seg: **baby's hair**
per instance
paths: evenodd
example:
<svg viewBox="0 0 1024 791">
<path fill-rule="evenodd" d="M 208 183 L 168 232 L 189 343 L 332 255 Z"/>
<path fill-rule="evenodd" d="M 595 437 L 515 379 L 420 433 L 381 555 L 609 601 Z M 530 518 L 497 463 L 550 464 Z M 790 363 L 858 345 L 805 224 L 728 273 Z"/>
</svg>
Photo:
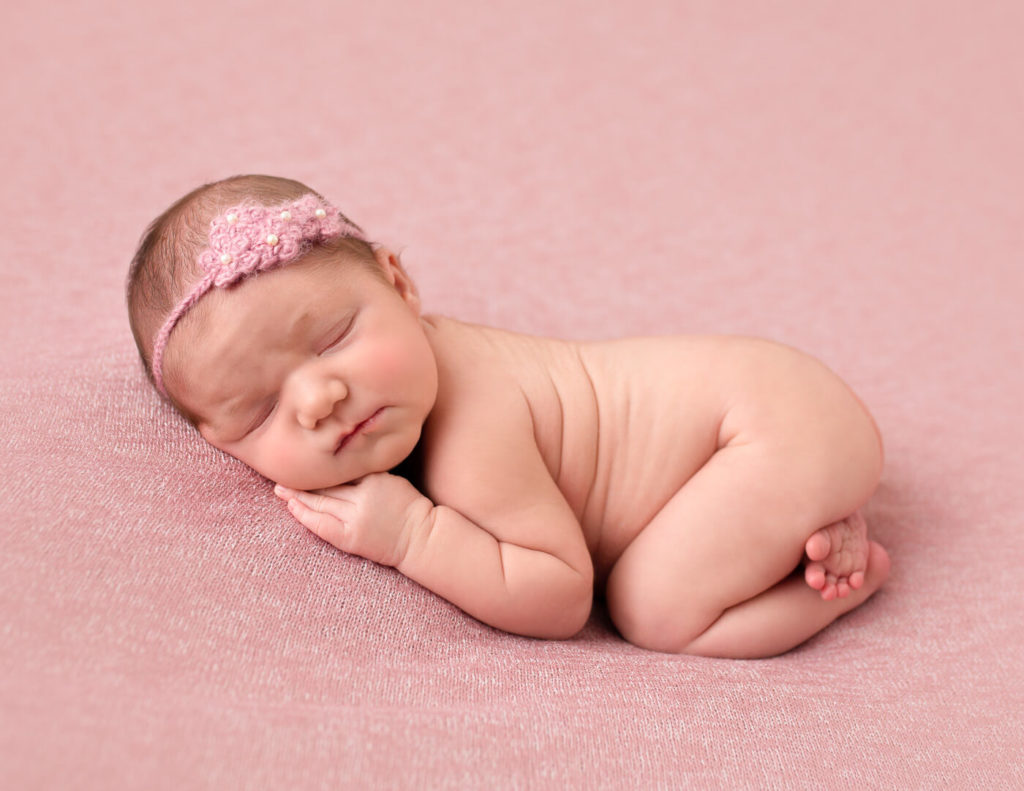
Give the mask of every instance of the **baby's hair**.
<svg viewBox="0 0 1024 791">
<path fill-rule="evenodd" d="M 126 295 L 131 329 L 147 375 L 156 386 L 152 369 L 155 338 L 163 323 L 204 274 L 198 258 L 208 245 L 211 221 L 230 207 L 245 203 L 276 205 L 312 195 L 323 202 L 322 196 L 299 181 L 263 175 L 239 175 L 199 187 L 177 201 L 151 223 L 142 236 L 130 266 L 126 287 Z M 362 239 L 350 235 L 329 242 L 330 248 L 369 265 L 374 263 L 373 247 Z M 175 406 L 194 424 L 195 418 L 175 402 Z M 342 221 L 357 229 L 356 225 L 342 215 Z"/>
</svg>

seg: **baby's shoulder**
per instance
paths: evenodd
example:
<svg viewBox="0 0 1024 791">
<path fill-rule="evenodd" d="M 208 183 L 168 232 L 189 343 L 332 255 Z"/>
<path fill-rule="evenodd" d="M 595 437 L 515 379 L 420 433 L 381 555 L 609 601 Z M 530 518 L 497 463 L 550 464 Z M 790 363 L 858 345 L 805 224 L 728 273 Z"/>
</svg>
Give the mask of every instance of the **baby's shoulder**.
<svg viewBox="0 0 1024 791">
<path fill-rule="evenodd" d="M 514 477 L 524 466 L 532 464 L 537 454 L 529 380 L 536 376 L 537 367 L 529 350 L 523 348 L 525 336 L 433 316 L 426 318 L 427 331 L 438 365 L 438 394 L 436 403 L 424 427 L 424 480 L 432 494 L 480 491 L 480 475 Z"/>
<path fill-rule="evenodd" d="M 500 429 L 500 424 L 523 414 L 528 409 L 521 384 L 527 355 L 520 352 L 512 334 L 450 319 L 432 316 L 425 318 L 427 335 L 434 353 L 438 372 L 438 395 L 429 423 L 443 430 L 441 436 L 459 436 L 479 429 L 481 423 L 490 423 L 489 435 Z"/>
<path fill-rule="evenodd" d="M 460 321 L 444 317 L 429 316 L 424 318 L 427 336 L 435 355 L 439 380 L 439 401 L 442 405 L 452 401 L 462 410 L 477 411 L 472 407 L 502 404 L 508 405 L 510 401 L 530 400 L 530 394 L 543 389 L 568 365 L 578 361 L 574 346 L 564 341 L 519 333 Z"/>
</svg>

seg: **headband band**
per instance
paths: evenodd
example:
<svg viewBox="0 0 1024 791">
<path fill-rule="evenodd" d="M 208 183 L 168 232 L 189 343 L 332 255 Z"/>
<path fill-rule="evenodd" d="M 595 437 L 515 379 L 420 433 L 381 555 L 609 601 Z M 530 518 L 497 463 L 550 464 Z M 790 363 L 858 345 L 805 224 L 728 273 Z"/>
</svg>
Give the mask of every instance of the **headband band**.
<svg viewBox="0 0 1024 791">
<path fill-rule="evenodd" d="M 316 244 L 343 237 L 350 237 L 365 241 L 362 231 L 344 217 L 338 209 L 309 193 L 296 200 L 271 207 L 247 204 L 232 208 L 211 220 L 208 247 L 201 252 L 197 259 L 205 275 L 171 312 L 155 339 L 151 363 L 152 375 L 158 391 L 167 397 L 162 375 L 163 356 L 169 336 L 180 319 L 201 297 L 214 288 L 227 288 L 244 278 L 294 262 Z"/>
</svg>

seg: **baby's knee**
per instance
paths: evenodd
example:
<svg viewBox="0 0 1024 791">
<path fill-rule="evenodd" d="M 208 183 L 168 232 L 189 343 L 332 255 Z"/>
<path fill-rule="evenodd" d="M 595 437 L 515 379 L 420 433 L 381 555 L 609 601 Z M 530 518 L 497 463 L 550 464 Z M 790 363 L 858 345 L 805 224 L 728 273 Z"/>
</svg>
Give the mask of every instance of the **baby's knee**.
<svg viewBox="0 0 1024 791">
<path fill-rule="evenodd" d="M 609 608 L 612 613 L 612 620 L 622 637 L 629 642 L 641 648 L 666 653 L 681 653 L 690 640 L 680 636 L 671 621 L 653 613 L 646 613 L 621 608 L 613 612 L 609 602 Z"/>
<path fill-rule="evenodd" d="M 667 653 L 684 653 L 688 645 L 715 619 L 702 617 L 685 602 L 674 601 L 663 591 L 659 592 L 656 584 L 652 585 L 649 580 L 627 579 L 622 575 L 617 576 L 613 573 L 609 579 L 606 595 L 607 606 L 614 625 L 624 639 L 641 648 Z"/>
</svg>

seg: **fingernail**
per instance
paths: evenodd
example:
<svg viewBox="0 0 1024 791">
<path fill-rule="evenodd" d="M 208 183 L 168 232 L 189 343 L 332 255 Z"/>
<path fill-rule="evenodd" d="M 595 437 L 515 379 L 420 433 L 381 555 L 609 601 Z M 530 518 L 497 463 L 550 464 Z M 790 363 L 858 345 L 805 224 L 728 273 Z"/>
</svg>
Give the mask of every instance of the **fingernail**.
<svg viewBox="0 0 1024 791">
<path fill-rule="evenodd" d="M 285 498 L 285 490 L 283 486 L 277 483 L 274 488 L 274 493 L 279 497 Z"/>
</svg>

